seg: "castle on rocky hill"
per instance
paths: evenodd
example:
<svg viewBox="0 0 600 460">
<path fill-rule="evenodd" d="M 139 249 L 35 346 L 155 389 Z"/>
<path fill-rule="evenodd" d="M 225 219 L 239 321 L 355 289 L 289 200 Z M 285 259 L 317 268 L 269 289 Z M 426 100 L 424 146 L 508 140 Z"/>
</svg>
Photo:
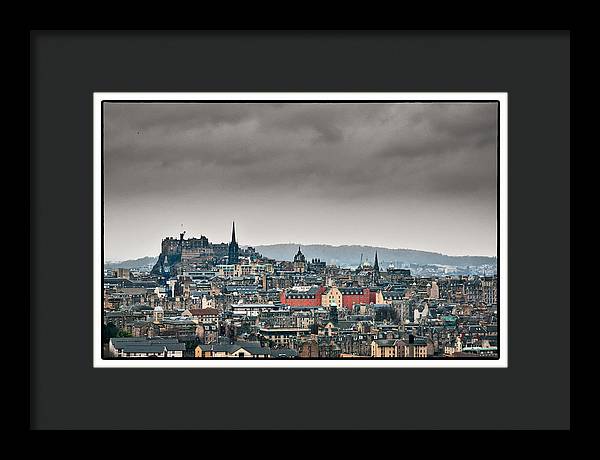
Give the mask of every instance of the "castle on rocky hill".
<svg viewBox="0 0 600 460">
<path fill-rule="evenodd" d="M 252 257 L 257 255 L 253 247 L 249 247 L 245 249 L 240 249 L 235 237 L 235 224 L 233 222 L 232 235 L 230 243 L 211 243 L 206 236 L 202 235 L 198 238 L 192 238 L 184 239 L 185 231 L 180 234 L 179 238 L 167 237 L 162 240 L 161 247 L 161 252 L 158 259 L 151 272 L 156 275 L 165 275 L 173 272 L 173 267 L 185 264 L 202 264 L 209 263 L 238 264 L 240 256 Z"/>
</svg>

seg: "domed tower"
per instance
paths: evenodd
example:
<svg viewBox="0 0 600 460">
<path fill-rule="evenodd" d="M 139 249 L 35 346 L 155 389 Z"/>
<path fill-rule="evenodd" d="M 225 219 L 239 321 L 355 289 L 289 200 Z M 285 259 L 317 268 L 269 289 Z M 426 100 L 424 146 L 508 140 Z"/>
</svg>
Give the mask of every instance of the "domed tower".
<svg viewBox="0 0 600 460">
<path fill-rule="evenodd" d="M 306 268 L 306 259 L 299 246 L 298 251 L 294 257 L 294 271 L 302 273 L 304 273 Z"/>
</svg>

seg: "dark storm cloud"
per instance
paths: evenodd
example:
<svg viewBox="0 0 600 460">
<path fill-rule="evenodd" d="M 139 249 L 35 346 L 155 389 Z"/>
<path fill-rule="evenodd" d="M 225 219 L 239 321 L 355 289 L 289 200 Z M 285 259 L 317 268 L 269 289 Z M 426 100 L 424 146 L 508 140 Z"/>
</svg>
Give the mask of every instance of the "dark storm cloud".
<svg viewBox="0 0 600 460">
<path fill-rule="evenodd" d="M 440 200 L 461 200 L 461 207 L 471 209 L 473 221 L 481 221 L 478 209 L 495 209 L 496 171 L 496 105 L 477 103 L 407 103 L 403 104 L 307 103 L 200 103 L 106 103 L 105 108 L 105 169 L 107 218 L 109 206 L 128 206 L 135 210 L 136 204 L 157 200 L 172 207 L 185 207 L 182 197 L 207 197 L 217 206 L 226 206 L 249 200 L 268 200 L 269 209 L 277 211 L 293 206 L 297 209 L 308 209 L 316 204 L 334 208 L 343 201 L 358 200 L 363 204 L 416 200 L 420 210 L 439 205 Z"/>
<path fill-rule="evenodd" d="M 441 104 L 395 105 L 302 104 L 287 105 L 257 104 L 110 104 L 107 108 L 107 167 L 109 173 L 122 174 L 122 180 L 116 183 L 119 193 L 129 194 L 141 189 L 134 183 L 140 181 L 156 183 L 166 175 L 177 178 L 177 187 L 184 188 L 208 187 L 217 184 L 220 179 L 216 169 L 232 183 L 243 184 L 245 188 L 286 187 L 309 183 L 326 193 L 345 188 L 370 184 L 374 181 L 400 186 L 411 184 L 414 177 L 418 175 L 420 186 L 436 191 L 437 184 L 428 180 L 428 176 L 444 176 L 444 168 L 453 169 L 453 164 L 437 157 L 459 155 L 463 166 L 472 173 L 471 183 L 480 183 L 478 175 L 487 173 L 495 152 L 495 106 L 472 104 L 446 106 Z"/>
</svg>

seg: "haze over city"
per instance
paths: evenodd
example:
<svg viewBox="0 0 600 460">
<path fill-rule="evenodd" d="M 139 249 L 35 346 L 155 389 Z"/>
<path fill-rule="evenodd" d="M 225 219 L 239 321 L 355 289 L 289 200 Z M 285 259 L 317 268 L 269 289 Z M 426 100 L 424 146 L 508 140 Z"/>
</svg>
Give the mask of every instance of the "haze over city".
<svg viewBox="0 0 600 460">
<path fill-rule="evenodd" d="M 105 260 L 121 260 L 158 255 L 162 238 L 186 230 L 186 237 L 207 236 L 211 242 L 229 241 L 231 221 L 235 220 L 241 246 L 282 243 L 349 245 L 353 244 L 432 251 L 450 255 L 496 255 L 496 104 L 486 103 L 360 103 L 104 103 Z"/>
</svg>

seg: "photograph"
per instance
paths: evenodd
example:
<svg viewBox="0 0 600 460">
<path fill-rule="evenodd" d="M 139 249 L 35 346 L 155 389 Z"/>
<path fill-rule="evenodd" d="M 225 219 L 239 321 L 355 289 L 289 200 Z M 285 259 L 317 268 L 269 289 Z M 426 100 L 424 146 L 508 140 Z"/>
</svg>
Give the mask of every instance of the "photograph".
<svg viewBox="0 0 600 460">
<path fill-rule="evenodd" d="M 30 30 L 29 74 L 30 189 L 29 430 L 176 431 L 432 431 L 472 431 L 571 430 L 571 320 L 570 257 L 572 47 L 571 30 L 183 30 L 182 29 Z"/>
<path fill-rule="evenodd" d="M 176 99 L 116 95 L 99 96 L 102 222 L 101 313 L 99 348 L 102 362 L 153 360 L 190 360 L 199 365 L 243 358 L 293 366 L 300 361 L 319 361 L 327 366 L 396 363 L 410 366 L 415 361 L 502 364 L 500 347 L 499 224 L 500 98 L 381 100 L 381 95 L 368 99 L 310 99 L 234 100 Z"/>
</svg>

